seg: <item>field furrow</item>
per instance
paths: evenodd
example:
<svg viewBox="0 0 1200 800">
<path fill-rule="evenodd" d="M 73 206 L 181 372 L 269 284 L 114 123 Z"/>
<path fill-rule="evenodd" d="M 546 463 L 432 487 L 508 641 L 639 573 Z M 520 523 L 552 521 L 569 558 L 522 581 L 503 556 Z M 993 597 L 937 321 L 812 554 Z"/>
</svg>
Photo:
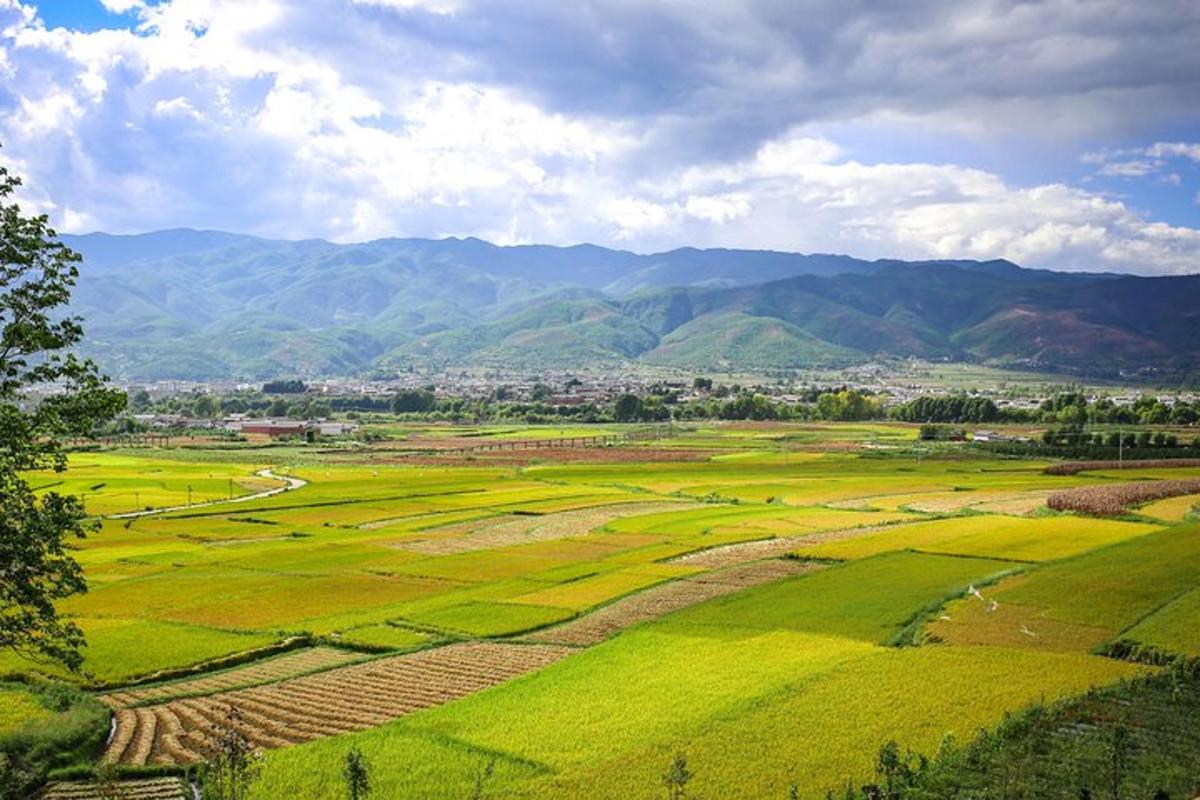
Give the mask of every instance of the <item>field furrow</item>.
<svg viewBox="0 0 1200 800">
<path fill-rule="evenodd" d="M 322 646 L 300 650 L 252 664 L 209 675 L 150 686 L 129 688 L 100 695 L 98 699 L 115 709 L 129 707 L 178 697 L 207 694 L 283 679 L 357 662 L 367 658 L 364 654 Z"/>
<path fill-rule="evenodd" d="M 622 518 L 688 508 L 688 503 L 659 501 L 651 502 L 623 503 L 536 516 L 507 516 L 469 523 L 453 525 L 424 532 L 426 538 L 403 541 L 394 545 L 399 549 L 426 555 L 449 555 L 537 542 L 554 541 L 584 534 Z"/>
<path fill-rule="evenodd" d="M 117 794 L 103 794 L 95 783 L 76 781 L 68 781 L 53 783 L 40 795 L 40 800 L 102 800 L 106 797 L 118 796 L 124 800 L 184 800 L 191 797 L 191 791 L 182 779 L 174 777 L 119 781 L 116 787 Z"/>
<path fill-rule="evenodd" d="M 203 757 L 215 727 L 223 722 L 230 707 L 237 709 L 241 718 L 236 727 L 256 748 L 276 748 L 329 735 L 372 727 L 410 712 L 448 702 L 555 662 L 574 651 L 565 647 L 496 643 L 465 643 L 338 668 L 270 684 L 118 711 L 117 734 L 108 753 L 109 760 L 132 765 L 193 762 Z"/>
</svg>

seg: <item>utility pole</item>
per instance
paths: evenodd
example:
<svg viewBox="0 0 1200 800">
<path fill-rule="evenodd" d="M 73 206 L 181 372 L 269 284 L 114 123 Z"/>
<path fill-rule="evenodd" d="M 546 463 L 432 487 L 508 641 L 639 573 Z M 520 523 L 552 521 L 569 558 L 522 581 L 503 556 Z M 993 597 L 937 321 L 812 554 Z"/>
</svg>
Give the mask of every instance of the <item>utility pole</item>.
<svg viewBox="0 0 1200 800">
<path fill-rule="evenodd" d="M 233 498 L 233 482 L 232 478 L 229 478 L 229 499 L 232 500 Z"/>
</svg>

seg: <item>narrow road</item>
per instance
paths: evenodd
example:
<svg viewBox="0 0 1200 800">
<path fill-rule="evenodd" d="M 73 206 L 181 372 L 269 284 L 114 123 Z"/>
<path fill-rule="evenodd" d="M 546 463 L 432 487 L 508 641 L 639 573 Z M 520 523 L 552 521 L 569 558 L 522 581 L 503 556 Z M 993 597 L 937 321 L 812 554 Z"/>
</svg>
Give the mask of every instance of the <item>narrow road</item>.
<svg viewBox="0 0 1200 800">
<path fill-rule="evenodd" d="M 142 517 L 177 511 L 208 507 L 217 505 L 243 503 L 266 498 L 301 488 L 307 485 L 307 481 L 295 477 L 278 475 L 269 468 L 256 471 L 256 476 L 282 481 L 284 485 L 259 492 L 228 499 L 221 499 L 199 502 L 188 505 L 179 505 L 106 515 L 107 519 L 125 519 Z"/>
</svg>

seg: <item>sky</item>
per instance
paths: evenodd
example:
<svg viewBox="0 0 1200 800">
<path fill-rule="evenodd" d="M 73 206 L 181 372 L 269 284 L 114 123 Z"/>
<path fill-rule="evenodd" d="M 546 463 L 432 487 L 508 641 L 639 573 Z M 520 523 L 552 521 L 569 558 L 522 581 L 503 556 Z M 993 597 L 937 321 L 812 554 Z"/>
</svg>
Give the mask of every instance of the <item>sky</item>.
<svg viewBox="0 0 1200 800">
<path fill-rule="evenodd" d="M 0 163 L 23 178 L 22 207 L 47 214 L 59 231 L 130 233 L 176 227 L 209 228 L 277 237 L 358 241 L 391 236 L 475 236 L 502 244 L 587 242 L 645 252 L 688 246 L 845 253 L 866 258 L 1000 258 L 1051 269 L 1173 274 L 1200 273 L 1200 0 L 827 0 L 157 0 L 0 0 Z"/>
</svg>

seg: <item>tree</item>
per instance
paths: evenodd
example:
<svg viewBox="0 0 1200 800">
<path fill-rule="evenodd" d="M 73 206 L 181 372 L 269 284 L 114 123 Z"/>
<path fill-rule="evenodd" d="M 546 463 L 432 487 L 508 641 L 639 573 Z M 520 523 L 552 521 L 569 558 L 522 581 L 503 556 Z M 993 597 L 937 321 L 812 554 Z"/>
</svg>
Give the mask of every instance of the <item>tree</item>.
<svg viewBox="0 0 1200 800">
<path fill-rule="evenodd" d="M 81 667 L 82 632 L 76 625 L 59 619 L 54 602 L 87 589 L 82 570 L 70 554 L 68 543 L 94 529 L 79 498 L 50 491 L 37 495 L 23 476 L 29 470 L 65 471 L 68 462 L 62 444 L 65 437 L 86 436 L 125 407 L 125 394 L 110 388 L 93 363 L 69 352 L 82 338 L 80 319 L 61 314 L 77 279 L 80 256 L 58 241 L 45 216 L 23 217 L 18 205 L 7 201 L 21 182 L 0 166 L 0 650 L 8 649 L 33 660 L 56 661 L 75 671 Z"/>
<path fill-rule="evenodd" d="M 204 766 L 201 773 L 202 800 L 246 800 L 261 771 L 261 755 L 255 751 L 250 743 L 240 731 L 242 724 L 241 713 L 233 706 L 228 706 L 224 719 L 218 721 L 213 727 L 214 756 Z"/>
<path fill-rule="evenodd" d="M 629 422 L 639 420 L 642 414 L 643 404 L 641 398 L 633 394 L 623 394 L 616 402 L 614 406 L 614 419 L 619 422 Z"/>
<path fill-rule="evenodd" d="M 356 747 L 352 747 L 345 755 L 342 774 L 350 800 L 363 800 L 368 797 L 371 789 L 370 765 L 361 751 Z"/>
</svg>

